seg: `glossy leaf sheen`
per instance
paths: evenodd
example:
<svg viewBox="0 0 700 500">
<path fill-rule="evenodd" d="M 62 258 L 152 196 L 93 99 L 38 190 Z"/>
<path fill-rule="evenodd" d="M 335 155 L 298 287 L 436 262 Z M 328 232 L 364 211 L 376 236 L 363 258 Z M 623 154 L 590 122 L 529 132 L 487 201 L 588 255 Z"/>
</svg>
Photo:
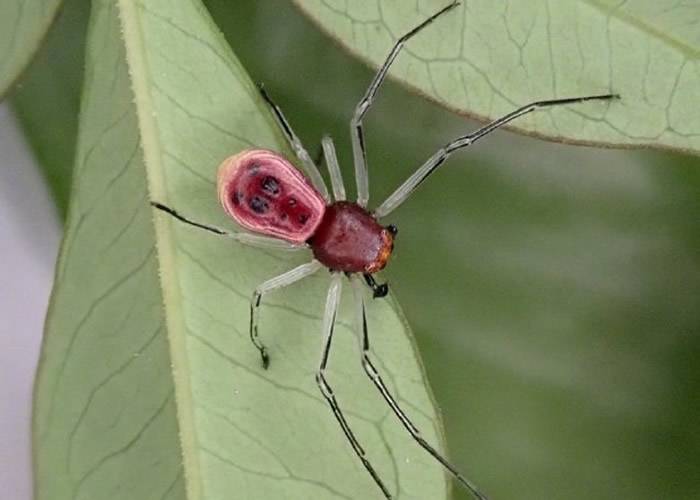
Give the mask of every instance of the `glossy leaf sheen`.
<svg viewBox="0 0 700 500">
<path fill-rule="evenodd" d="M 517 130 L 556 140 L 616 146 L 647 146 L 700 152 L 700 115 L 697 111 L 697 90 L 700 86 L 700 38 L 697 27 L 700 22 L 700 3 L 647 0 L 621 3 L 613 0 L 508 2 L 468 1 L 411 40 L 392 68 L 391 76 L 456 111 L 483 119 L 492 119 L 535 100 L 615 92 L 622 96 L 621 102 L 584 104 L 530 115 L 513 125 Z M 375 65 L 380 64 L 397 38 L 448 2 L 444 0 L 429 0 L 408 4 L 404 2 L 295 0 L 296 4 L 326 31 L 352 52 Z"/>
<path fill-rule="evenodd" d="M 0 96 L 2 96 L 15 81 L 26 67 L 42 41 L 61 4 L 61 0 L 8 0 L 0 3 Z"/>
<path fill-rule="evenodd" d="M 250 249 L 179 224 L 148 207 L 149 197 L 171 205 L 197 219 L 232 228 L 218 206 L 215 185 L 216 166 L 230 153 L 253 145 L 281 150 L 282 139 L 247 76 L 200 4 L 194 1 L 94 2 L 88 40 L 87 67 L 72 198 L 51 306 L 36 393 L 35 436 L 37 499 L 184 499 L 257 498 L 373 498 L 379 494 L 344 439 L 314 382 L 314 371 L 320 355 L 320 318 L 327 273 L 265 299 L 261 327 L 272 357 L 271 368 L 264 372 L 247 336 L 248 299 L 256 284 L 309 258 Z M 409 439 L 361 371 L 348 300 L 344 300 L 330 363 L 329 380 L 365 447 L 392 490 L 401 489 L 401 498 L 444 498 L 448 489 L 443 471 Z M 388 301 L 372 301 L 368 319 L 380 368 L 430 442 L 439 442 L 438 420 L 406 327 L 396 307 Z"/>
</svg>

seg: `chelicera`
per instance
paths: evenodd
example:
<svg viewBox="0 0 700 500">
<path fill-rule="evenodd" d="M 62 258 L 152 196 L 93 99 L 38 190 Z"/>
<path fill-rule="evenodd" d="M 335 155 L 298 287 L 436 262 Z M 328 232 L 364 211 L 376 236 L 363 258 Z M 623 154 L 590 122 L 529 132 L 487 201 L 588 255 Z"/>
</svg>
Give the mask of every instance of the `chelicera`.
<svg viewBox="0 0 700 500">
<path fill-rule="evenodd" d="M 375 298 L 388 294 L 387 283 L 378 284 L 372 276 L 385 267 L 392 253 L 397 230 L 392 224 L 384 226 L 380 222 L 410 197 L 413 192 L 455 152 L 466 147 L 500 127 L 521 116 L 541 108 L 617 98 L 616 94 L 607 94 L 539 101 L 524 106 L 470 133 L 450 141 L 429 158 L 377 208 L 368 210 L 369 186 L 362 123 L 389 68 L 406 41 L 443 14 L 456 7 L 459 2 L 453 2 L 398 39 L 355 109 L 350 126 L 357 193 L 356 202 L 346 200 L 345 191 L 332 139 L 327 136 L 322 139 L 323 154 L 330 176 L 333 195 L 332 201 L 318 168 L 278 107 L 261 87 L 261 95 L 270 108 L 308 178 L 286 159 L 277 153 L 261 149 L 245 150 L 223 161 L 218 170 L 218 197 L 225 211 L 241 226 L 251 232 L 232 232 L 195 221 L 160 203 L 152 202 L 153 206 L 192 226 L 257 247 L 298 250 L 311 249 L 314 260 L 261 283 L 251 295 L 249 336 L 260 354 L 264 369 L 268 368 L 270 359 L 267 349 L 259 337 L 258 326 L 260 302 L 266 293 L 288 286 L 324 268 L 332 272 L 322 324 L 323 344 L 315 381 L 350 445 L 386 499 L 394 498 L 366 456 L 339 406 L 332 388 L 325 376 L 343 280 L 349 279 L 356 303 L 356 326 L 361 348 L 361 361 L 364 371 L 403 426 L 417 443 L 448 470 L 475 498 L 482 500 L 486 498 L 464 475 L 425 440 L 386 386 L 372 361 L 365 307 L 364 284 L 371 288 Z"/>
</svg>

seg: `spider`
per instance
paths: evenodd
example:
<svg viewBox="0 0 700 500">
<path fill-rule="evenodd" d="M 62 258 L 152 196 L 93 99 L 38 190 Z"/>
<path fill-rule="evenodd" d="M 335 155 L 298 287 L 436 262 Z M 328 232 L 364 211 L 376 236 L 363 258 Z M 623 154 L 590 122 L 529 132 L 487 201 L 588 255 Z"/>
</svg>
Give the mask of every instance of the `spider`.
<svg viewBox="0 0 700 500">
<path fill-rule="evenodd" d="M 363 292 L 365 284 L 371 288 L 375 298 L 387 296 L 387 283 L 378 284 L 372 275 L 384 268 L 391 255 L 398 229 L 393 225 L 382 226 L 379 222 L 408 199 L 413 192 L 456 151 L 466 147 L 514 119 L 541 108 L 599 100 L 619 98 L 617 94 L 609 94 L 539 101 L 521 107 L 473 132 L 448 142 L 424 163 L 377 208 L 372 211 L 368 209 L 369 189 L 363 121 L 391 65 L 406 42 L 436 19 L 459 5 L 457 0 L 438 11 L 398 39 L 355 109 L 350 125 L 357 194 L 355 203 L 347 200 L 332 137 L 324 136 L 321 141 L 322 151 L 330 176 L 333 194 L 333 202 L 316 164 L 311 158 L 280 109 L 260 85 L 261 95 L 273 113 L 291 148 L 308 175 L 308 180 L 286 159 L 275 152 L 261 149 L 248 149 L 224 160 L 218 171 L 218 197 L 226 213 L 249 232 L 231 232 L 195 221 L 160 203 L 151 202 L 153 206 L 189 225 L 257 247 L 283 249 L 311 249 L 315 259 L 260 284 L 251 295 L 249 332 L 251 341 L 260 353 L 263 367 L 268 369 L 270 357 L 258 334 L 259 309 L 264 295 L 295 283 L 325 267 L 332 273 L 322 322 L 323 344 L 315 381 L 350 445 L 386 499 L 391 499 L 392 495 L 369 460 L 349 425 L 326 378 L 326 372 L 344 276 L 350 281 L 356 305 L 357 326 L 362 350 L 361 361 L 364 371 L 403 426 L 417 443 L 441 464 L 477 499 L 485 500 L 486 496 L 463 474 L 425 440 L 392 395 L 372 362 Z"/>
</svg>

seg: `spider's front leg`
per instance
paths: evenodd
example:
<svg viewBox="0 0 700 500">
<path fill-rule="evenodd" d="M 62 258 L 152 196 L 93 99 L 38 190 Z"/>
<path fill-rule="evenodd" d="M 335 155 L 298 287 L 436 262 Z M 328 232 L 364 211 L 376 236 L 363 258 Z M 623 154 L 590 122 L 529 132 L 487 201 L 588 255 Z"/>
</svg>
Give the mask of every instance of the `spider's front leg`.
<svg viewBox="0 0 700 500">
<path fill-rule="evenodd" d="M 456 151 L 465 148 L 499 128 L 522 116 L 540 109 L 587 102 L 592 101 L 608 101 L 621 98 L 618 94 L 605 94 L 539 101 L 534 102 L 521 107 L 487 124 L 473 132 L 457 138 L 443 146 L 420 167 L 376 209 L 374 213 L 377 218 L 385 217 L 410 197 L 410 195 Z"/>
<path fill-rule="evenodd" d="M 350 128 L 357 190 L 357 204 L 363 207 L 367 206 L 369 198 L 369 185 L 363 125 L 363 119 L 373 102 L 376 94 L 383 82 L 390 67 L 400 52 L 405 43 L 436 19 L 459 5 L 459 1 L 454 1 L 438 11 L 397 40 L 380 68 L 377 72 L 362 98 L 356 107 L 350 124 Z"/>
</svg>

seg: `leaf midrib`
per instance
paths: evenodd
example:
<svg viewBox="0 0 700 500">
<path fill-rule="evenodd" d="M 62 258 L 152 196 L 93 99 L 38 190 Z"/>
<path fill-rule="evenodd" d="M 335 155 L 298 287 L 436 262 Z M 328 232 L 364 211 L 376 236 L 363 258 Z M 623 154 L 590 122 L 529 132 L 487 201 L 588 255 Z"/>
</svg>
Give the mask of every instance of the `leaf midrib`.
<svg viewBox="0 0 700 500">
<path fill-rule="evenodd" d="M 175 263 L 175 243 L 168 224 L 164 218 L 154 217 L 155 238 L 166 328 L 172 368 L 178 431 L 183 462 L 185 489 L 188 500 L 202 499 L 200 463 L 198 459 L 194 420 L 194 409 L 185 342 L 185 334 L 181 292 Z M 159 129 L 154 118 L 154 108 L 150 92 L 151 84 L 139 10 L 141 6 L 132 0 L 118 0 L 117 7 L 123 31 L 123 39 L 126 51 L 126 59 L 135 99 L 134 103 L 138 120 L 149 194 L 150 199 L 156 199 L 167 202 Z"/>
</svg>

